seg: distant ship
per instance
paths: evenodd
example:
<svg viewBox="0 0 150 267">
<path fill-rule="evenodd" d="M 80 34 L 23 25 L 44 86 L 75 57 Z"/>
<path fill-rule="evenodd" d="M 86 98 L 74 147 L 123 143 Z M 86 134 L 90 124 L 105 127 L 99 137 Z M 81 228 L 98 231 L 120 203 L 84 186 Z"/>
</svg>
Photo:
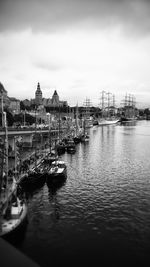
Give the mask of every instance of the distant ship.
<svg viewBox="0 0 150 267">
<path fill-rule="evenodd" d="M 120 120 L 121 123 L 128 122 L 132 122 L 136 120 L 137 120 L 136 113 L 135 103 L 135 99 L 134 96 L 128 95 L 126 93 L 125 98 L 123 101 L 123 105 L 122 112 Z"/>
<path fill-rule="evenodd" d="M 120 121 L 118 120 L 120 119 L 116 118 L 115 113 L 115 97 L 116 96 L 112 95 L 112 99 L 110 97 L 111 93 L 107 93 L 104 91 L 102 91 L 101 94 L 102 95 L 101 98 L 101 117 L 98 121 L 98 124 L 99 126 L 108 125 L 116 124 Z M 107 98 L 106 100 L 106 96 L 107 94 Z M 104 101 L 107 100 L 107 102 Z M 112 104 L 111 102 L 112 101 Z"/>
</svg>

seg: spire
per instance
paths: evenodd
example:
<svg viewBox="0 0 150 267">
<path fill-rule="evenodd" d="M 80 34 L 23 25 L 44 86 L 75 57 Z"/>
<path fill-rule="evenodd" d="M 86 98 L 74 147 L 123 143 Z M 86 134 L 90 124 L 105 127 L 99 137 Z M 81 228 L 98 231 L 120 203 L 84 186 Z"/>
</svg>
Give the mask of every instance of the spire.
<svg viewBox="0 0 150 267">
<path fill-rule="evenodd" d="M 58 96 L 57 91 L 55 90 L 53 95 L 56 96 Z"/>
<path fill-rule="evenodd" d="M 37 88 L 36 92 L 41 93 L 42 92 L 40 88 L 40 83 L 38 81 Z"/>
<path fill-rule="evenodd" d="M 55 90 L 53 95 L 52 98 L 52 103 L 53 105 L 58 106 L 59 104 L 59 97 L 56 90 Z"/>
</svg>

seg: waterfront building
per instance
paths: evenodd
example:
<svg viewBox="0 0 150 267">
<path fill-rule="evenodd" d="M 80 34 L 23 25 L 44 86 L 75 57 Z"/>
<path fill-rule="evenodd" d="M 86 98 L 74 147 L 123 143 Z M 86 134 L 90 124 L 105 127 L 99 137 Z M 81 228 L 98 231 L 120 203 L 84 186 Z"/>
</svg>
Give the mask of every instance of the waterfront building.
<svg viewBox="0 0 150 267">
<path fill-rule="evenodd" d="M 48 107 L 67 107 L 68 105 L 67 101 L 60 101 L 59 96 L 56 90 L 55 89 L 52 97 L 52 98 L 45 99 L 47 98 L 43 98 L 42 102 L 43 104 L 43 106 Z"/>
<path fill-rule="evenodd" d="M 6 108 L 4 107 L 8 108 L 9 106 L 10 101 L 8 96 L 7 93 L 7 92 L 4 87 L 2 83 L 0 81 L 0 108 L 2 104 L 2 97 L 3 99 L 3 107 Z"/>
<path fill-rule="evenodd" d="M 36 106 L 43 105 L 45 107 L 67 107 L 68 105 L 67 101 L 60 101 L 59 96 L 56 90 L 54 90 L 54 92 L 52 96 L 52 98 L 42 98 L 42 91 L 40 87 L 40 83 L 38 83 L 37 88 L 35 94 L 35 99 L 32 99 L 31 101 L 31 105 L 34 104 L 38 105 Z"/>
<path fill-rule="evenodd" d="M 20 112 L 20 100 L 17 99 L 13 97 L 9 97 L 10 103 L 9 107 L 10 111 L 12 111 L 13 114 L 19 114 Z"/>
</svg>

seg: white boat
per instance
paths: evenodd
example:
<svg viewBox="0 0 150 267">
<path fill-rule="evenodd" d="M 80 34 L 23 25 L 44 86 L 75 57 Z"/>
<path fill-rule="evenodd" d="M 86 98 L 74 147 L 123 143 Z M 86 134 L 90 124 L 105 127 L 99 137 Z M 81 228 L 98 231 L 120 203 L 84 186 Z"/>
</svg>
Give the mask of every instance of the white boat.
<svg viewBox="0 0 150 267">
<path fill-rule="evenodd" d="M 98 125 L 100 126 L 107 125 L 117 124 L 119 121 L 119 119 L 111 119 L 113 120 L 109 119 L 102 119 L 98 121 Z"/>
</svg>

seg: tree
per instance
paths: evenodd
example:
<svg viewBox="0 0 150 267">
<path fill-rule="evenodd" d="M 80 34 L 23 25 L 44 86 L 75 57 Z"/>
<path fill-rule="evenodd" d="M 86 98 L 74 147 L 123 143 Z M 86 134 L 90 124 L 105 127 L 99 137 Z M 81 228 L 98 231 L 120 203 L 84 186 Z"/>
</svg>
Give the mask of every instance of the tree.
<svg viewBox="0 0 150 267">
<path fill-rule="evenodd" d="M 25 110 L 25 106 L 23 102 L 24 101 L 20 101 L 20 110 Z"/>
<path fill-rule="evenodd" d="M 30 125 L 34 123 L 35 123 L 35 117 L 34 117 L 29 114 L 19 113 L 21 114 L 16 114 L 14 117 L 14 121 L 22 125 L 24 124 L 25 121 L 25 124 Z"/>
<path fill-rule="evenodd" d="M 7 126 L 12 126 L 14 122 L 14 118 L 11 112 L 9 111 L 7 111 L 9 110 L 5 108 L 4 110 L 6 113 L 7 122 Z M 2 126 L 2 113 L 0 113 L 0 126 Z"/>
<path fill-rule="evenodd" d="M 144 114 L 149 115 L 150 115 L 150 109 L 148 108 L 147 107 L 144 111 Z"/>
</svg>

